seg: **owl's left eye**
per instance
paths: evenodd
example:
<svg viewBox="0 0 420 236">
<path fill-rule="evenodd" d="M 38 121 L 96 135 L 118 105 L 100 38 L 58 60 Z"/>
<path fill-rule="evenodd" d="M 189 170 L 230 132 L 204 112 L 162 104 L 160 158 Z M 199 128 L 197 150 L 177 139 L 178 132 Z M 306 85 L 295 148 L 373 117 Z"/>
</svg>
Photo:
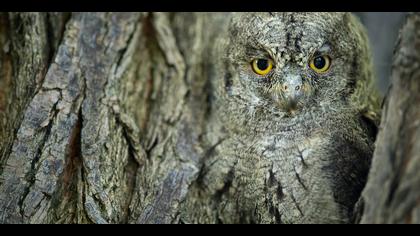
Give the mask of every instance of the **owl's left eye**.
<svg viewBox="0 0 420 236">
<path fill-rule="evenodd" d="M 259 75 L 265 75 L 269 73 L 272 69 L 273 68 L 273 64 L 272 60 L 268 59 L 254 59 L 251 64 L 254 72 Z"/>
<path fill-rule="evenodd" d="M 323 56 L 317 56 L 311 59 L 309 65 L 311 69 L 318 73 L 324 73 L 328 71 L 330 67 L 331 63 L 331 60 L 329 56 L 325 55 Z"/>
</svg>

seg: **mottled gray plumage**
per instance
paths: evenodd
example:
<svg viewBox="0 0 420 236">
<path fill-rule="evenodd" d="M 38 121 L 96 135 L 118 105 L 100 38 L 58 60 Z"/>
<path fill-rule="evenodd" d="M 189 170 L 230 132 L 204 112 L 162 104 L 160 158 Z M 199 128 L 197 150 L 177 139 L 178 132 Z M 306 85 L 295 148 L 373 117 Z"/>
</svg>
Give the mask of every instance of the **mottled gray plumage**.
<svg viewBox="0 0 420 236">
<path fill-rule="evenodd" d="M 354 206 L 366 181 L 377 125 L 379 106 L 377 94 L 373 87 L 374 78 L 367 38 L 363 27 L 355 17 L 348 13 L 238 13 L 232 17 L 231 24 L 221 31 L 214 57 L 216 74 L 213 84 L 216 92 L 213 96 L 216 106 L 211 119 L 219 120 L 218 125 L 209 127 L 208 143 L 218 143 L 210 152 L 205 162 L 196 190 L 192 192 L 200 202 L 187 202 L 186 206 L 195 208 L 195 215 L 183 217 L 198 222 L 221 222 L 226 223 L 245 222 L 268 223 L 351 223 Z M 309 66 L 309 60 L 318 53 L 327 54 L 331 59 L 331 69 L 323 74 L 315 73 Z M 251 61 L 257 58 L 273 59 L 273 71 L 265 76 L 259 76 L 252 70 Z M 222 130 L 226 135 L 221 142 L 217 142 L 216 130 Z"/>
</svg>

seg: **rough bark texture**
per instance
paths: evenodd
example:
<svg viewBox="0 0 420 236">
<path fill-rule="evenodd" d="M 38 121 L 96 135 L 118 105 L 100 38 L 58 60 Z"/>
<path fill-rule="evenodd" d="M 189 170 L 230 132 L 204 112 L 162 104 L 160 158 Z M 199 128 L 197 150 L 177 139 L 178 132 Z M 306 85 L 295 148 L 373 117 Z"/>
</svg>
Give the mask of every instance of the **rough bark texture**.
<svg viewBox="0 0 420 236">
<path fill-rule="evenodd" d="M 12 48 L 12 94 L 8 95 L 7 118 L 1 146 L 2 154 L 2 164 L 0 194 L 0 221 L 15 223 L 32 222 L 94 222 L 98 223 L 122 221 L 126 215 L 128 203 L 127 192 L 132 183 L 129 170 L 136 166 L 136 156 L 130 152 L 129 124 L 125 125 L 123 109 L 118 110 L 118 101 L 126 96 L 120 92 L 120 83 L 130 79 L 124 73 L 134 51 L 126 49 L 133 46 L 133 36 L 138 33 L 139 14 L 73 14 L 68 21 L 64 34 L 52 31 L 62 29 L 68 17 L 58 17 L 54 14 L 33 13 L 29 14 L 9 14 Z"/>
<path fill-rule="evenodd" d="M 212 29 L 205 26 L 214 25 L 215 20 L 224 18 L 215 15 L 183 13 L 76 13 L 72 14 L 44 13 L 1 14 L 0 42 L 3 50 L 1 51 L 0 134 L 1 167 L 0 172 L 0 222 L 5 223 L 152 223 L 166 223 L 177 222 L 177 204 L 184 199 L 189 185 L 197 176 L 201 159 L 205 153 L 199 141 L 207 107 L 207 66 L 208 48 L 202 45 L 211 45 Z"/>
<path fill-rule="evenodd" d="M 183 205 L 188 197 L 189 206 L 193 206 L 195 196 L 216 205 L 230 184 L 229 169 L 213 170 L 228 175 L 220 187 L 220 191 L 210 196 L 200 196 L 199 192 L 189 191 L 200 185 L 200 177 L 210 166 L 205 166 L 215 149 L 224 139 L 217 139 L 219 130 L 208 130 L 211 98 L 209 80 L 213 75 L 212 55 L 214 40 L 220 27 L 228 22 L 224 13 L 10 13 L 0 13 L 0 223 L 182 223 Z M 405 27 L 394 66 L 393 85 L 387 102 L 369 184 L 364 194 L 365 206 L 363 222 L 419 222 L 419 144 L 415 141 L 420 137 L 419 90 L 420 24 L 418 15 L 412 15 Z M 215 207 L 211 205 L 199 206 L 210 215 Z"/>
<path fill-rule="evenodd" d="M 372 166 L 367 185 L 362 195 L 364 202 L 364 211 L 361 223 L 420 223 L 420 111 L 419 107 L 420 101 L 420 13 L 409 15 L 400 33 L 400 37 L 394 58 L 392 78 L 392 85 L 389 91 L 384 107 L 380 130 L 377 140 Z"/>
</svg>

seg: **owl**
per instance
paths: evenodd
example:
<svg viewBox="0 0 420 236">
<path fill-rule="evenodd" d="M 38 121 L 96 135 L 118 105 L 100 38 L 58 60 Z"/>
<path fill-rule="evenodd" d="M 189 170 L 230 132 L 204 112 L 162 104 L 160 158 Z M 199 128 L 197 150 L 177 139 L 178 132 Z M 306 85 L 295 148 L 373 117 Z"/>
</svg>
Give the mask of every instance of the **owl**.
<svg viewBox="0 0 420 236">
<path fill-rule="evenodd" d="M 197 222 L 216 223 L 351 223 L 354 216 L 354 207 L 365 184 L 373 151 L 379 116 L 379 97 L 374 86 L 374 76 L 367 37 L 363 27 L 356 17 L 349 13 L 238 13 L 233 15 L 229 25 L 216 41 L 217 48 L 213 57 L 216 72 L 212 82 L 215 92 L 213 96 L 215 107 L 211 119 L 217 120 L 217 126 L 208 127 L 208 138 L 210 144 L 219 140 L 206 160 L 195 192 L 197 201 L 186 203 L 195 209 L 195 215 L 188 218 Z M 214 130 L 222 130 L 225 135 L 221 140 Z M 208 205 L 212 210 L 199 210 Z"/>
</svg>

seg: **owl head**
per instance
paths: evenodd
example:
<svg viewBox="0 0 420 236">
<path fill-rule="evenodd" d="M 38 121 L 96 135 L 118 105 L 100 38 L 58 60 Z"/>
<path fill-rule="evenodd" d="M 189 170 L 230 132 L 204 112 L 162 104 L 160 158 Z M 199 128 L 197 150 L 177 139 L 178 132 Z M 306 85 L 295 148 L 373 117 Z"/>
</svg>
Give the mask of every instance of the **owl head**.
<svg viewBox="0 0 420 236">
<path fill-rule="evenodd" d="M 256 109 L 283 117 L 293 117 L 303 112 L 315 109 L 325 111 L 333 109 L 339 110 L 352 107 L 356 104 L 366 104 L 368 84 L 372 81 L 371 63 L 368 45 L 365 32 L 358 20 L 351 13 L 314 13 L 239 13 L 234 16 L 230 26 L 228 39 L 224 51 L 225 58 L 221 61 L 225 64 L 225 89 L 229 97 L 255 111 Z"/>
</svg>

